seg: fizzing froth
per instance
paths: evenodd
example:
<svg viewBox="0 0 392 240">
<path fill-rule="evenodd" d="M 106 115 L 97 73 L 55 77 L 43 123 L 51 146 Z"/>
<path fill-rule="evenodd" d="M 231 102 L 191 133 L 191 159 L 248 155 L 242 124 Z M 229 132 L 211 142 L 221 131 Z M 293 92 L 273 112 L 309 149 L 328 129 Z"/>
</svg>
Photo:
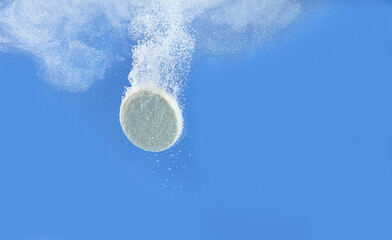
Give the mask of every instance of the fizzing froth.
<svg viewBox="0 0 392 240">
<path fill-rule="evenodd" d="M 54 86 L 70 91 L 82 91 L 91 86 L 93 82 L 104 77 L 106 70 L 118 61 L 130 59 L 131 43 L 138 43 L 133 48 L 133 69 L 129 76 L 131 84 L 153 83 L 171 91 L 176 96 L 180 91 L 181 85 L 188 72 L 193 53 L 196 50 L 208 55 L 221 54 L 228 52 L 246 51 L 247 47 L 256 45 L 280 30 L 285 28 L 299 18 L 306 1 L 288 0 L 233 0 L 229 1 L 219 0 L 127 0 L 87 0 L 83 1 L 73 0 L 67 1 L 55 0 L 51 1 L 41 0 L 10 0 L 0 3 L 0 51 L 5 52 L 21 51 L 32 55 L 40 64 L 47 80 Z"/>
<path fill-rule="evenodd" d="M 40 63 L 45 77 L 53 86 L 73 92 L 86 90 L 97 80 L 103 78 L 108 69 L 118 61 L 132 58 L 132 68 L 129 74 L 130 85 L 127 90 L 125 98 L 137 88 L 161 90 L 161 97 L 168 93 L 176 102 L 172 107 L 183 106 L 179 100 L 184 88 L 184 83 L 190 71 L 192 59 L 196 50 L 200 56 L 244 52 L 270 38 L 276 33 L 290 26 L 301 14 L 307 1 L 312 0 L 229 0 L 108 0 L 63 1 L 59 0 L 11 0 L 0 3 L 0 52 L 20 51 L 30 54 Z"/>
</svg>

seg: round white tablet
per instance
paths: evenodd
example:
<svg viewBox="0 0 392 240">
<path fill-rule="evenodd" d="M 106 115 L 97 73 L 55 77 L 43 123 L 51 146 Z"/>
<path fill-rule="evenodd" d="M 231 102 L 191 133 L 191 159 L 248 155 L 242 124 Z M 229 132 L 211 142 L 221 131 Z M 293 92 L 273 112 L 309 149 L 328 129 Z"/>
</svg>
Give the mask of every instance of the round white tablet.
<svg viewBox="0 0 392 240">
<path fill-rule="evenodd" d="M 128 139 L 136 146 L 146 151 L 157 152 L 165 150 L 171 147 L 178 139 L 182 133 L 183 125 L 183 120 L 180 108 L 176 100 L 171 95 L 164 91 L 157 88 L 141 88 L 139 89 L 132 89 L 123 100 L 120 111 L 120 122 L 123 130 Z"/>
</svg>

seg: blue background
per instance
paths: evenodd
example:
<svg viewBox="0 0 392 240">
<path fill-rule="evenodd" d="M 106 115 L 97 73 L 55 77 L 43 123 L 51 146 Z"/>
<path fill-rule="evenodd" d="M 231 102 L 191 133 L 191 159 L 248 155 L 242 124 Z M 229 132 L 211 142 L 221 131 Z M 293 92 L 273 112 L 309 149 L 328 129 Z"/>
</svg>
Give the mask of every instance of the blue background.
<svg viewBox="0 0 392 240">
<path fill-rule="evenodd" d="M 0 62 L 0 236 L 0 240 L 172 239 L 276 240 L 285 239 L 335 240 L 340 239 L 392 240 L 392 1 L 347 2 L 324 5 L 312 16 L 302 22 L 293 33 L 254 55 L 236 62 L 196 60 L 188 84 L 185 117 L 187 121 L 183 139 L 171 151 L 154 155 L 137 149 L 126 139 L 118 122 L 118 113 L 129 65 L 118 66 L 86 92 L 73 94 L 55 90 L 38 76 L 39 70 L 34 61 L 23 55 L 0 55 Z"/>
</svg>

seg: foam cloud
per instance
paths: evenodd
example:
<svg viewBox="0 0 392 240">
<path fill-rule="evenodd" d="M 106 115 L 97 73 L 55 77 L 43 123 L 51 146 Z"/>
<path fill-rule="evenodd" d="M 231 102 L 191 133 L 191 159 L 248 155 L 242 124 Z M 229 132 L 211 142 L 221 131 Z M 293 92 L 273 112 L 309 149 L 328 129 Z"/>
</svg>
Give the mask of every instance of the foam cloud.
<svg viewBox="0 0 392 240">
<path fill-rule="evenodd" d="M 52 1 L 17 0 L 6 3 L 2 6 L 0 12 L 0 25 L 1 33 L 4 37 L 0 38 L 3 50 L 19 50 L 33 55 L 46 73 L 47 79 L 56 86 L 72 91 L 79 91 L 87 89 L 95 80 L 103 77 L 105 72 L 111 65 L 116 58 L 118 47 L 110 45 L 125 43 L 126 25 L 129 19 L 122 18 L 123 15 L 132 16 L 126 10 L 128 6 L 113 5 L 105 4 L 105 1 L 82 1 L 72 0 L 64 2 L 56 0 Z"/>
<path fill-rule="evenodd" d="M 258 44 L 267 38 L 291 25 L 302 14 L 304 3 L 293 0 L 130 0 L 66 0 L 10 0 L 0 3 L 0 52 L 21 51 L 32 55 L 40 64 L 47 80 L 57 87 L 71 91 L 82 91 L 88 89 L 95 81 L 104 77 L 106 71 L 118 61 L 124 59 L 131 61 L 131 43 L 137 43 L 133 46 L 132 56 L 133 66 L 129 77 L 131 84 L 157 84 L 175 94 L 179 94 L 181 83 L 189 71 L 191 61 L 195 51 L 199 50 L 209 54 L 219 54 L 241 50 Z"/>
</svg>

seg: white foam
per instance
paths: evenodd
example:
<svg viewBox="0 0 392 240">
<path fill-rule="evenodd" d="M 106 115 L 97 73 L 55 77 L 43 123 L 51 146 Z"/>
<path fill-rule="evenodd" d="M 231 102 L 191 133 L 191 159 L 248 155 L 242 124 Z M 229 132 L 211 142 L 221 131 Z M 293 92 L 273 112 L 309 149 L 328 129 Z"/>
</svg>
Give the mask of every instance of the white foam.
<svg viewBox="0 0 392 240">
<path fill-rule="evenodd" d="M 302 6 L 306 0 L 233 0 L 88 0 L 81 1 L 76 0 L 8 0 L 0 3 L 0 51 L 4 52 L 17 50 L 29 53 L 40 63 L 47 79 L 55 86 L 71 91 L 81 91 L 86 89 L 95 81 L 104 77 L 106 71 L 119 59 L 129 59 L 131 39 L 140 42 L 132 49 L 133 67 L 129 77 L 131 85 L 154 84 L 178 96 L 182 90 L 181 84 L 188 74 L 193 54 L 196 49 L 208 54 L 219 54 L 241 50 L 259 43 L 273 34 L 285 28 L 295 21 L 301 13 Z"/>
<path fill-rule="evenodd" d="M 274 38 L 277 33 L 285 29 L 295 22 L 301 15 L 304 11 L 305 0 L 300 2 L 293 0 L 252 0 L 230 1 L 218 0 L 213 4 L 208 5 L 201 17 L 195 19 L 195 25 L 198 31 L 196 36 L 198 40 L 199 50 L 210 54 L 221 55 L 237 53 L 250 51 L 261 44 Z M 205 0 L 206 3 L 211 1 Z"/>
<path fill-rule="evenodd" d="M 72 0 L 66 1 L 54 0 L 50 1 L 36 0 L 16 0 L 5 3 L 0 10 L 0 26 L 1 32 L 8 40 L 8 45 L 1 45 L 9 51 L 17 49 L 32 54 L 40 63 L 46 73 L 47 79 L 56 86 L 72 91 L 79 91 L 87 89 L 94 81 L 103 77 L 106 70 L 116 58 L 118 47 L 110 46 L 123 37 L 125 26 L 131 17 L 131 13 L 126 11 L 127 5 L 119 3 L 122 1 L 113 1 L 109 4 L 104 1 L 87 0 L 83 1 Z M 123 19 L 124 14 L 128 17 Z M 123 44 L 124 40 L 118 43 Z"/>
</svg>

